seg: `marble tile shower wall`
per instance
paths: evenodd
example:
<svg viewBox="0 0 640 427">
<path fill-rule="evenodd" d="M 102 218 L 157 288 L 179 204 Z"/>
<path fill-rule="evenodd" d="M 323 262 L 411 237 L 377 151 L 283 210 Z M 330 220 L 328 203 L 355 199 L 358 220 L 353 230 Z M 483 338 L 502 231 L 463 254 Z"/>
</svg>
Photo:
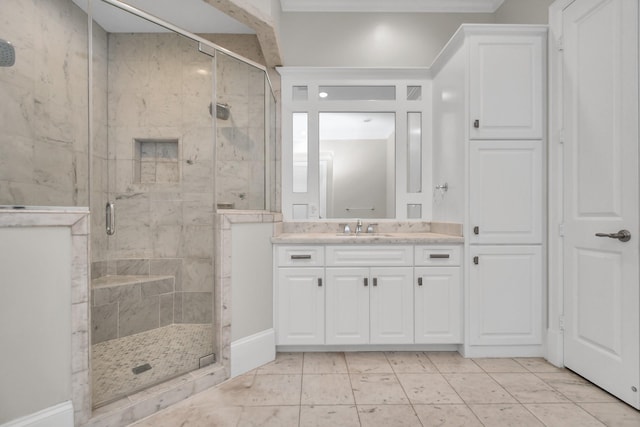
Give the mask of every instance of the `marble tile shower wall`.
<svg viewBox="0 0 640 427">
<path fill-rule="evenodd" d="M 218 102 L 229 104 L 231 113 L 228 120 L 217 120 L 217 203 L 232 203 L 235 209 L 265 210 L 265 150 L 267 135 L 265 131 L 265 80 L 263 72 L 221 53 L 217 59 L 217 90 Z"/>
<path fill-rule="evenodd" d="M 87 15 L 70 0 L 3 0 L 0 18 L 0 38 L 11 41 L 16 50 L 16 61 L 14 67 L 0 67 L 0 89 L 2 124 L 0 136 L 0 204 L 25 205 L 88 206 L 88 164 Z"/>
<path fill-rule="evenodd" d="M 93 242 L 99 246 L 106 240 L 105 251 L 99 250 L 101 258 L 94 257 L 94 279 L 103 274 L 175 275 L 175 292 L 173 296 L 173 323 L 210 323 L 212 319 L 213 263 L 213 128 L 209 108 L 212 97 L 212 59 L 198 52 L 196 43 L 172 34 L 112 34 L 108 35 L 108 71 L 107 112 L 109 197 L 116 205 L 116 234 Z M 140 180 L 140 140 L 171 140 L 177 143 L 178 177 L 167 178 L 157 169 L 156 182 L 148 178 Z M 140 300 L 139 305 L 154 304 L 150 301 Z"/>
</svg>

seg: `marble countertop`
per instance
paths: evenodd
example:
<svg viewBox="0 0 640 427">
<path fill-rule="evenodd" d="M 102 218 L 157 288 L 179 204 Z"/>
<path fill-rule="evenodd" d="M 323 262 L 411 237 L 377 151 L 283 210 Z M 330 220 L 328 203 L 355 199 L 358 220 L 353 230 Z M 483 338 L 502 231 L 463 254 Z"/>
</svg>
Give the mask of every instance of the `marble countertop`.
<svg viewBox="0 0 640 427">
<path fill-rule="evenodd" d="M 388 233 L 371 233 L 373 234 L 362 233 L 357 236 L 353 233 L 346 235 L 339 233 L 285 233 L 272 237 L 272 242 L 278 244 L 455 244 L 464 242 L 464 238 L 460 236 L 427 232 L 412 232 L 408 233 L 398 232 L 392 232 Z"/>
</svg>

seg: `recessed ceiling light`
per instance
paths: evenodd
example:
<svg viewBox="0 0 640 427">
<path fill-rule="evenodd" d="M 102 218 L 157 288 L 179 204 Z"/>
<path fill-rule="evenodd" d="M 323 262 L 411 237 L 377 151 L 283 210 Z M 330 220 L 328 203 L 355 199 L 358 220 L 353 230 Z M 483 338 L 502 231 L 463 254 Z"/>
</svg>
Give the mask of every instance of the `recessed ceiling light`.
<svg viewBox="0 0 640 427">
<path fill-rule="evenodd" d="M 320 92 L 319 95 L 320 98 L 324 98 L 328 97 L 328 93 L 326 92 Z"/>
</svg>

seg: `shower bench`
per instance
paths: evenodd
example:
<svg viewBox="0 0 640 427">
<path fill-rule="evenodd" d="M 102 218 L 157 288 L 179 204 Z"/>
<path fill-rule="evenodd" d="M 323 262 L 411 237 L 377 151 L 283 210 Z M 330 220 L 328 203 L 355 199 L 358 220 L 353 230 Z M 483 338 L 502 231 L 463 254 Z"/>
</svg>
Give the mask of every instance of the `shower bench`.
<svg viewBox="0 0 640 427">
<path fill-rule="evenodd" d="M 92 338 L 93 344 L 138 333 L 172 324 L 174 319 L 175 277 L 171 275 L 108 275 L 91 280 Z"/>
</svg>

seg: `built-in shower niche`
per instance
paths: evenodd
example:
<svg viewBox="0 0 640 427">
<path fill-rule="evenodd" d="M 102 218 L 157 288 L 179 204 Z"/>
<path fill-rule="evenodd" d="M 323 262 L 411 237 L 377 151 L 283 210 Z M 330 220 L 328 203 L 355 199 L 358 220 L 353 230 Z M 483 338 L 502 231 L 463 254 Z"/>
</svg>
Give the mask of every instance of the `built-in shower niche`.
<svg viewBox="0 0 640 427">
<path fill-rule="evenodd" d="M 144 184 L 151 184 L 176 183 L 180 182 L 179 140 L 177 138 L 173 139 L 162 139 L 134 138 L 134 182 Z"/>
</svg>

